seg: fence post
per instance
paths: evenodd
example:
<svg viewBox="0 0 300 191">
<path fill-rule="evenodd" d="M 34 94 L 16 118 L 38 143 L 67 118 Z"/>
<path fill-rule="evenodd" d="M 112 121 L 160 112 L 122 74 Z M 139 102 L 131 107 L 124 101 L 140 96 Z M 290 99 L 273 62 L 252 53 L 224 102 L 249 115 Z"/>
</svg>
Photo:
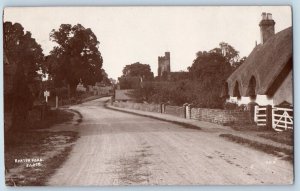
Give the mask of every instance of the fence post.
<svg viewBox="0 0 300 191">
<path fill-rule="evenodd" d="M 162 112 L 160 113 L 165 113 L 165 107 L 166 107 L 165 103 L 162 103 L 162 107 L 160 108 L 162 108 Z"/>
<path fill-rule="evenodd" d="M 253 102 L 252 102 L 248 104 L 248 107 L 252 121 L 252 122 L 256 122 L 257 116 L 256 117 L 258 107 L 257 103 Z"/>
<path fill-rule="evenodd" d="M 266 108 L 266 126 L 269 130 L 269 128 L 272 129 L 272 106 L 271 105 L 267 105 Z"/>
<path fill-rule="evenodd" d="M 253 116 L 254 122 L 257 122 L 257 115 L 259 106 L 257 105 L 255 106 L 254 107 Z M 251 110 L 250 109 L 250 111 L 251 111 Z"/>
<path fill-rule="evenodd" d="M 183 117 L 186 118 L 187 118 L 187 114 L 186 116 L 187 112 L 188 107 L 187 109 L 188 106 L 188 103 L 184 103 L 186 104 L 183 104 L 183 109 L 184 107 L 183 112 Z"/>
<path fill-rule="evenodd" d="M 191 119 L 191 111 L 192 105 L 190 104 L 189 103 L 187 107 L 188 111 L 188 115 L 187 118 L 190 119 Z"/>
</svg>

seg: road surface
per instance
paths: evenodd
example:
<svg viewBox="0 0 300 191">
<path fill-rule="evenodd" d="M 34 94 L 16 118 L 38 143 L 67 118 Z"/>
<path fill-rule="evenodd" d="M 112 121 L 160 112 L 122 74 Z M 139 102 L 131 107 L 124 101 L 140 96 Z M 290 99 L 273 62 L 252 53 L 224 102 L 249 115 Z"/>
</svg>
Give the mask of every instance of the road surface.
<svg viewBox="0 0 300 191">
<path fill-rule="evenodd" d="M 231 142 L 219 137 L 217 133 L 207 131 L 183 128 L 171 123 L 107 109 L 103 106 L 106 99 L 99 99 L 71 107 L 83 114 L 83 121 L 75 128 L 80 132 L 80 137 L 75 144 L 69 157 L 66 161 L 49 180 L 47 184 L 57 186 L 120 185 L 199 185 L 270 184 L 291 184 L 293 179 L 293 166 L 288 162 L 281 160 L 274 156 Z"/>
</svg>

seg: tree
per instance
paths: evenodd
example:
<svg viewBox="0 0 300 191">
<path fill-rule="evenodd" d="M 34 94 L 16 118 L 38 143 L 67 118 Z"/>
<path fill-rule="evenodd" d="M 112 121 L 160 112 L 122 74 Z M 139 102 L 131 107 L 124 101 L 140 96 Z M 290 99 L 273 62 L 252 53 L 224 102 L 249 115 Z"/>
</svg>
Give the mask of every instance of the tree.
<svg viewBox="0 0 300 191">
<path fill-rule="evenodd" d="M 142 86 L 134 91 L 134 95 L 142 101 L 158 103 L 166 102 L 172 105 L 181 105 L 185 103 L 191 103 L 194 107 L 215 108 L 222 108 L 225 100 L 221 95 L 224 84 L 229 76 L 239 64 L 243 62 L 246 58 L 239 59 L 238 51 L 237 51 L 230 45 L 226 43 L 220 43 L 220 47 L 215 48 L 209 51 L 201 51 L 197 52 L 196 57 L 192 64 L 188 69 L 187 74 L 183 72 L 178 72 L 179 77 L 178 80 L 171 79 L 173 74 L 170 75 L 171 80 L 162 80 L 161 78 L 147 84 L 142 83 Z M 166 79 L 170 76 L 166 75 L 161 77 Z M 128 74 L 129 72 L 125 70 L 124 74 Z"/>
<path fill-rule="evenodd" d="M 150 65 L 146 64 L 142 64 L 138 62 L 128 65 L 126 65 L 123 70 L 123 76 L 121 77 L 140 77 L 144 80 L 149 81 L 154 79 L 153 71 L 152 73 L 151 70 Z"/>
<path fill-rule="evenodd" d="M 243 64 L 247 58 L 248 57 L 243 56 L 245 57 L 243 57 L 236 62 L 235 63 L 234 62 L 232 66 L 234 69 L 235 70 Z"/>
<path fill-rule="evenodd" d="M 110 79 L 109 80 L 108 75 L 104 69 L 101 69 L 102 73 L 102 81 L 101 82 L 105 85 L 109 85 L 107 86 L 112 85 L 112 83 Z"/>
<path fill-rule="evenodd" d="M 190 79 L 194 82 L 189 85 L 194 87 L 188 88 L 192 91 L 191 96 L 193 97 L 192 101 L 194 105 L 198 105 L 200 107 L 207 107 L 218 108 L 222 107 L 224 100 L 220 97 L 222 88 L 227 79 L 232 72 L 232 68 L 230 64 L 227 60 L 223 55 L 219 53 L 214 51 L 206 52 L 198 52 L 196 58 L 193 63 L 191 67 L 188 68 L 190 75 Z"/>
<path fill-rule="evenodd" d="M 219 43 L 219 47 L 213 49 L 208 52 L 212 53 L 216 53 L 222 55 L 225 59 L 226 62 L 230 63 L 233 68 L 236 69 L 238 67 L 245 61 L 246 57 L 244 57 L 240 59 L 239 52 L 240 51 L 235 50 L 235 48 L 229 44 L 224 42 L 220 42 L 222 43 Z"/>
<path fill-rule="evenodd" d="M 24 32 L 24 29 L 21 24 L 17 23 L 13 24 L 10 22 L 5 22 L 3 26 L 4 30 L 4 55 L 8 63 L 6 63 L 4 68 L 5 72 L 5 87 L 4 85 L 5 93 L 5 112 L 12 112 L 12 129 L 21 128 L 25 125 L 24 121 L 26 121 L 28 113 L 33 104 L 34 99 L 37 97 L 40 91 L 41 75 L 37 72 L 43 69 L 44 57 L 41 46 L 38 44 L 28 31 Z M 11 82 L 6 81 L 8 80 L 7 76 L 11 76 L 10 80 Z"/>
<path fill-rule="evenodd" d="M 101 69 L 103 61 L 100 51 L 98 50 L 99 42 L 97 38 L 90 28 L 85 28 L 79 24 L 73 26 L 69 24 L 62 24 L 58 30 L 52 30 L 50 34 L 50 39 L 58 44 L 53 49 L 50 53 L 50 55 L 47 60 L 48 66 L 48 72 L 53 79 L 57 87 L 62 86 L 64 81 L 68 85 L 69 93 L 69 98 L 75 95 L 77 85 L 80 81 L 85 85 L 93 85 L 97 82 L 101 81 L 103 77 L 103 74 Z"/>
</svg>

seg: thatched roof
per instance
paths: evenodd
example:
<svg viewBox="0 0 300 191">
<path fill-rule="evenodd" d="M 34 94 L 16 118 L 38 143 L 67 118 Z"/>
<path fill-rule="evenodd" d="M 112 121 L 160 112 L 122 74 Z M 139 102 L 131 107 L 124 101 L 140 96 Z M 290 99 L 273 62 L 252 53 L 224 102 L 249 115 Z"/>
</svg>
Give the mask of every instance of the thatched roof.
<svg viewBox="0 0 300 191">
<path fill-rule="evenodd" d="M 291 71 L 292 67 L 292 28 L 290 27 L 282 31 L 281 31 L 267 40 L 264 44 L 257 45 L 243 64 L 235 71 L 231 75 L 227 80 L 229 92 L 229 96 L 234 96 L 234 91 L 237 81 L 241 96 L 248 96 L 248 89 L 250 80 L 253 75 L 256 81 L 256 88 L 255 90 L 256 94 L 264 95 L 274 93 L 272 89 L 277 87 L 275 83 L 279 83 L 280 79 L 278 78 L 284 78 Z"/>
</svg>

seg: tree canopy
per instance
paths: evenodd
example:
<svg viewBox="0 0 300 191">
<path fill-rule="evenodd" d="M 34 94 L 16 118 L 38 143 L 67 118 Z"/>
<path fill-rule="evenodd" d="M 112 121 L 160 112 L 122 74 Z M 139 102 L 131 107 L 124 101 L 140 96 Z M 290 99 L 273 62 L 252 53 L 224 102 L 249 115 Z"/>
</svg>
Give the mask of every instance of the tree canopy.
<svg viewBox="0 0 300 191">
<path fill-rule="evenodd" d="M 59 29 L 55 30 L 53 29 L 50 34 L 50 39 L 58 44 L 58 45 L 54 47 L 50 54 L 47 58 L 48 68 L 48 72 L 54 81 L 56 86 L 62 86 L 64 81 L 69 87 L 71 96 L 74 96 L 76 88 L 79 82 L 81 82 L 85 85 L 93 85 L 97 82 L 101 81 L 103 77 L 102 67 L 103 59 L 100 52 L 98 48 L 99 44 L 97 38 L 90 28 L 85 28 L 79 24 L 73 26 L 69 24 L 62 24 Z"/>
<path fill-rule="evenodd" d="M 112 83 L 110 79 L 109 80 L 108 75 L 104 69 L 101 69 L 102 73 L 102 83 L 105 85 L 112 85 Z"/>
<path fill-rule="evenodd" d="M 153 80 L 154 76 L 152 71 L 151 73 L 151 70 L 150 65 L 146 64 L 142 64 L 139 62 L 134 63 L 129 65 L 126 65 L 123 70 L 123 76 L 121 77 L 140 77 L 144 80 Z"/>
<path fill-rule="evenodd" d="M 28 110 L 32 107 L 34 99 L 39 95 L 40 92 L 41 74 L 37 72 L 43 70 L 44 57 L 41 46 L 32 38 L 31 33 L 27 31 L 25 32 L 21 24 L 17 23 L 13 24 L 10 22 L 5 22 L 3 26 L 4 34 L 4 56 L 8 63 L 5 62 L 4 70 L 5 72 L 4 77 L 5 81 L 4 85 L 5 95 L 5 112 L 12 111 L 13 120 L 12 129 L 16 128 L 20 128 L 24 126 L 24 122 L 27 118 Z"/>
</svg>

